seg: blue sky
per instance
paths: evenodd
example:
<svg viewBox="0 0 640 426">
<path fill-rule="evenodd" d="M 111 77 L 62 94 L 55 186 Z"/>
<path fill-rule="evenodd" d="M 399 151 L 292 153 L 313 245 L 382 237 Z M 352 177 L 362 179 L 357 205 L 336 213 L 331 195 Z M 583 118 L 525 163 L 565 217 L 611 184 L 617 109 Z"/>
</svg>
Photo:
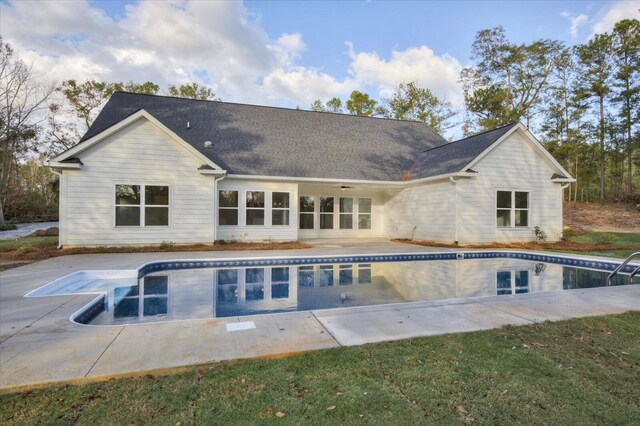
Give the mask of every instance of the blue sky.
<svg viewBox="0 0 640 426">
<path fill-rule="evenodd" d="M 155 81 L 165 90 L 167 85 L 193 81 L 210 85 L 223 100 L 230 101 L 307 108 L 315 98 L 345 97 L 354 89 L 365 90 L 378 99 L 390 95 L 397 84 L 413 81 L 462 107 L 461 89 L 457 81 L 461 68 L 469 64 L 471 45 L 477 31 L 499 25 L 504 27 L 510 40 L 521 43 L 547 37 L 564 41 L 569 45 L 586 41 L 594 32 L 609 31 L 618 19 L 640 17 L 640 0 L 616 1 L 355 1 L 348 2 L 326 1 L 256 1 L 236 2 L 183 0 L 148 2 L 118 1 L 52 0 L 44 2 L 0 0 L 0 27 L 2 36 L 45 77 L 54 80 L 95 78 L 110 81 Z"/>
</svg>

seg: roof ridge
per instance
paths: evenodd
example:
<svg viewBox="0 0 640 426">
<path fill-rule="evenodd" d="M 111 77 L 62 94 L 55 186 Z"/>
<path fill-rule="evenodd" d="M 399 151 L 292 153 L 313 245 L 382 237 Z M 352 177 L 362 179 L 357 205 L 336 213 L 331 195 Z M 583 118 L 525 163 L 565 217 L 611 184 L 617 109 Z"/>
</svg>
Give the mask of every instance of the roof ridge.
<svg viewBox="0 0 640 426">
<path fill-rule="evenodd" d="M 464 138 L 449 142 L 445 144 L 430 148 L 421 152 L 422 153 L 428 152 L 445 146 L 449 146 L 456 143 L 464 141 L 471 138 L 485 134 L 491 132 L 502 129 L 506 127 L 513 126 L 514 126 L 520 123 L 517 122 L 513 122 L 508 124 L 492 129 L 477 133 L 473 135 Z"/>
<path fill-rule="evenodd" d="M 187 101 L 194 101 L 226 104 L 235 105 L 246 107 L 267 108 L 285 110 L 295 112 L 330 114 L 338 116 L 367 119 L 387 120 L 396 122 L 416 124 L 425 126 L 435 133 L 437 135 L 444 139 L 440 134 L 423 122 L 412 120 L 401 120 L 393 118 L 385 117 L 362 116 L 345 113 L 336 113 L 328 111 L 317 111 L 284 107 L 267 105 L 263 105 L 223 101 L 219 100 L 199 99 L 178 97 L 176 96 L 140 93 L 131 92 L 120 90 L 114 92 L 114 94 L 119 93 L 130 95 L 157 97 L 180 100 Z"/>
</svg>

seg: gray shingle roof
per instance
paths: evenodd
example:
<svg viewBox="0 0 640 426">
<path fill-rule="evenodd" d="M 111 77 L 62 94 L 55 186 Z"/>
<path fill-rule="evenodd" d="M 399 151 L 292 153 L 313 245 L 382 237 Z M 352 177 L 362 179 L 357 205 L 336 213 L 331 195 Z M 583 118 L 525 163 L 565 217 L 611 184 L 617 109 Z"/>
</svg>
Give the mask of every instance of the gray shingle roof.
<svg viewBox="0 0 640 426">
<path fill-rule="evenodd" d="M 511 124 L 450 143 L 423 123 L 260 106 L 115 92 L 80 142 L 87 140 L 139 110 L 144 109 L 188 143 L 215 163 L 232 174 L 386 181 L 399 181 L 407 171 L 411 171 L 411 180 L 458 172 L 518 123 Z M 212 147 L 204 147 L 204 141 L 212 141 Z"/>
<path fill-rule="evenodd" d="M 462 139 L 424 151 L 418 157 L 411 171 L 411 180 L 458 172 L 464 167 L 471 162 L 486 149 L 517 125 L 517 123 L 513 123 L 492 130 Z"/>
<path fill-rule="evenodd" d="M 422 123 L 376 118 L 366 118 L 347 115 L 248 105 L 116 92 L 110 99 L 82 139 L 86 140 L 115 124 L 140 109 L 144 109 L 179 136 L 229 173 L 234 174 L 368 180 L 399 181 L 423 151 L 446 144 L 446 140 Z M 204 148 L 204 141 L 214 142 L 210 148 Z"/>
</svg>

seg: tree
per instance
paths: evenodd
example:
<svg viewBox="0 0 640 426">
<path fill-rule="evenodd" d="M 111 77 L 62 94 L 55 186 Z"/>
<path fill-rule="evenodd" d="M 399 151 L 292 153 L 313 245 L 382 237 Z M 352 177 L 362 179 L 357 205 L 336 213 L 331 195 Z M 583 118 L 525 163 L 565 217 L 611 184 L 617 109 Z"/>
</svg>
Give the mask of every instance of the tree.
<svg viewBox="0 0 640 426">
<path fill-rule="evenodd" d="M 7 191 L 9 186 L 16 177 L 20 158 L 37 149 L 36 138 L 41 128 L 41 112 L 46 109 L 46 103 L 56 86 L 38 80 L 31 67 L 24 63 L 16 54 L 12 47 L 0 38 L 0 224 L 4 224 L 3 204 L 6 200 Z"/>
<path fill-rule="evenodd" d="M 482 30 L 477 34 L 472 46 L 472 59 L 477 62 L 475 66 L 464 68 L 461 73 L 460 80 L 462 82 L 466 108 L 476 117 L 477 124 L 482 130 L 492 128 L 512 122 L 519 121 L 524 117 L 528 125 L 547 87 L 547 81 L 557 58 L 563 51 L 563 44 L 558 41 L 543 39 L 527 44 L 514 44 L 508 41 L 504 29 L 499 26 L 494 28 Z"/>
<path fill-rule="evenodd" d="M 155 94 L 159 91 L 159 86 L 151 82 L 140 83 L 130 82 L 126 83 L 118 82 L 112 83 L 95 80 L 88 80 L 82 83 L 72 79 L 63 82 L 57 90 L 64 97 L 57 102 L 53 102 L 49 105 L 48 128 L 47 135 L 51 145 L 52 153 L 69 148 L 78 142 L 82 134 L 86 133 L 98 113 L 115 91 L 124 91 L 132 93 Z M 76 120 L 70 119 L 69 115 L 76 118 Z"/>
<path fill-rule="evenodd" d="M 612 72 L 612 39 L 610 35 L 606 34 L 597 34 L 586 44 L 575 46 L 575 51 L 580 74 L 577 92 L 579 99 L 592 100 L 597 100 L 599 121 L 598 129 L 599 151 L 600 189 L 599 195 L 601 200 L 605 198 L 605 137 L 606 133 L 605 110 L 605 102 L 611 91 L 610 83 Z"/>
<path fill-rule="evenodd" d="M 315 100 L 311 105 L 311 111 L 321 112 L 343 113 L 342 106 L 342 100 L 336 97 L 333 97 L 324 104 L 320 99 Z"/>
<path fill-rule="evenodd" d="M 400 120 L 406 120 L 419 121 L 426 124 L 434 130 L 439 133 L 452 127 L 450 120 L 456 113 L 452 106 L 449 102 L 440 99 L 428 89 L 418 87 L 414 82 L 404 84 L 400 84 L 397 89 L 392 98 L 385 101 L 390 110 L 390 115 L 394 118 Z"/>
<path fill-rule="evenodd" d="M 321 112 L 326 112 L 326 107 L 325 109 L 324 105 L 320 99 L 316 99 L 311 105 L 311 109 L 312 111 Z"/>
<path fill-rule="evenodd" d="M 343 104 L 342 100 L 336 97 L 333 97 L 333 98 L 326 102 L 326 109 L 328 112 L 337 113 L 343 113 Z"/>
<path fill-rule="evenodd" d="M 180 85 L 181 86 L 171 85 L 169 86 L 168 91 L 171 96 L 193 99 L 204 100 L 214 100 L 219 101 L 215 94 L 211 88 L 205 86 L 201 86 L 197 83 L 193 82 Z"/>
<path fill-rule="evenodd" d="M 617 91 L 613 99 L 620 107 L 619 116 L 623 121 L 622 125 L 626 134 L 625 148 L 627 159 L 627 189 L 630 196 L 633 192 L 633 161 L 634 143 L 632 135 L 634 125 L 637 125 L 640 117 L 640 22 L 636 19 L 625 19 L 615 24 L 612 36 L 613 59 L 616 67 L 613 84 Z"/>
<path fill-rule="evenodd" d="M 365 116 L 365 117 L 373 115 L 376 111 L 377 101 L 370 98 L 368 94 L 361 92 L 355 89 L 351 94 L 349 99 L 346 103 L 346 107 L 349 113 L 353 115 L 361 116 Z"/>
</svg>

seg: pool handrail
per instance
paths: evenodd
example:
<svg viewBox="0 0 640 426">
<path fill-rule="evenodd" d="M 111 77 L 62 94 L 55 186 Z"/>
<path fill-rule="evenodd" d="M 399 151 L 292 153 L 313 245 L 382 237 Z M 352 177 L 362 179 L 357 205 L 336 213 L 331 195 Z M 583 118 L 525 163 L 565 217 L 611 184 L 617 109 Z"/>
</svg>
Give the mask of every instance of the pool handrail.
<svg viewBox="0 0 640 426">
<path fill-rule="evenodd" d="M 634 252 L 623 262 L 608 276 L 607 281 L 607 285 L 610 286 L 612 281 L 613 277 L 618 274 L 618 272 L 628 264 L 630 263 L 633 258 L 640 255 L 640 252 Z M 629 279 L 630 284 L 633 277 L 636 273 L 637 273 L 640 268 L 640 267 L 635 270 L 632 273 L 629 278 Z"/>
</svg>

